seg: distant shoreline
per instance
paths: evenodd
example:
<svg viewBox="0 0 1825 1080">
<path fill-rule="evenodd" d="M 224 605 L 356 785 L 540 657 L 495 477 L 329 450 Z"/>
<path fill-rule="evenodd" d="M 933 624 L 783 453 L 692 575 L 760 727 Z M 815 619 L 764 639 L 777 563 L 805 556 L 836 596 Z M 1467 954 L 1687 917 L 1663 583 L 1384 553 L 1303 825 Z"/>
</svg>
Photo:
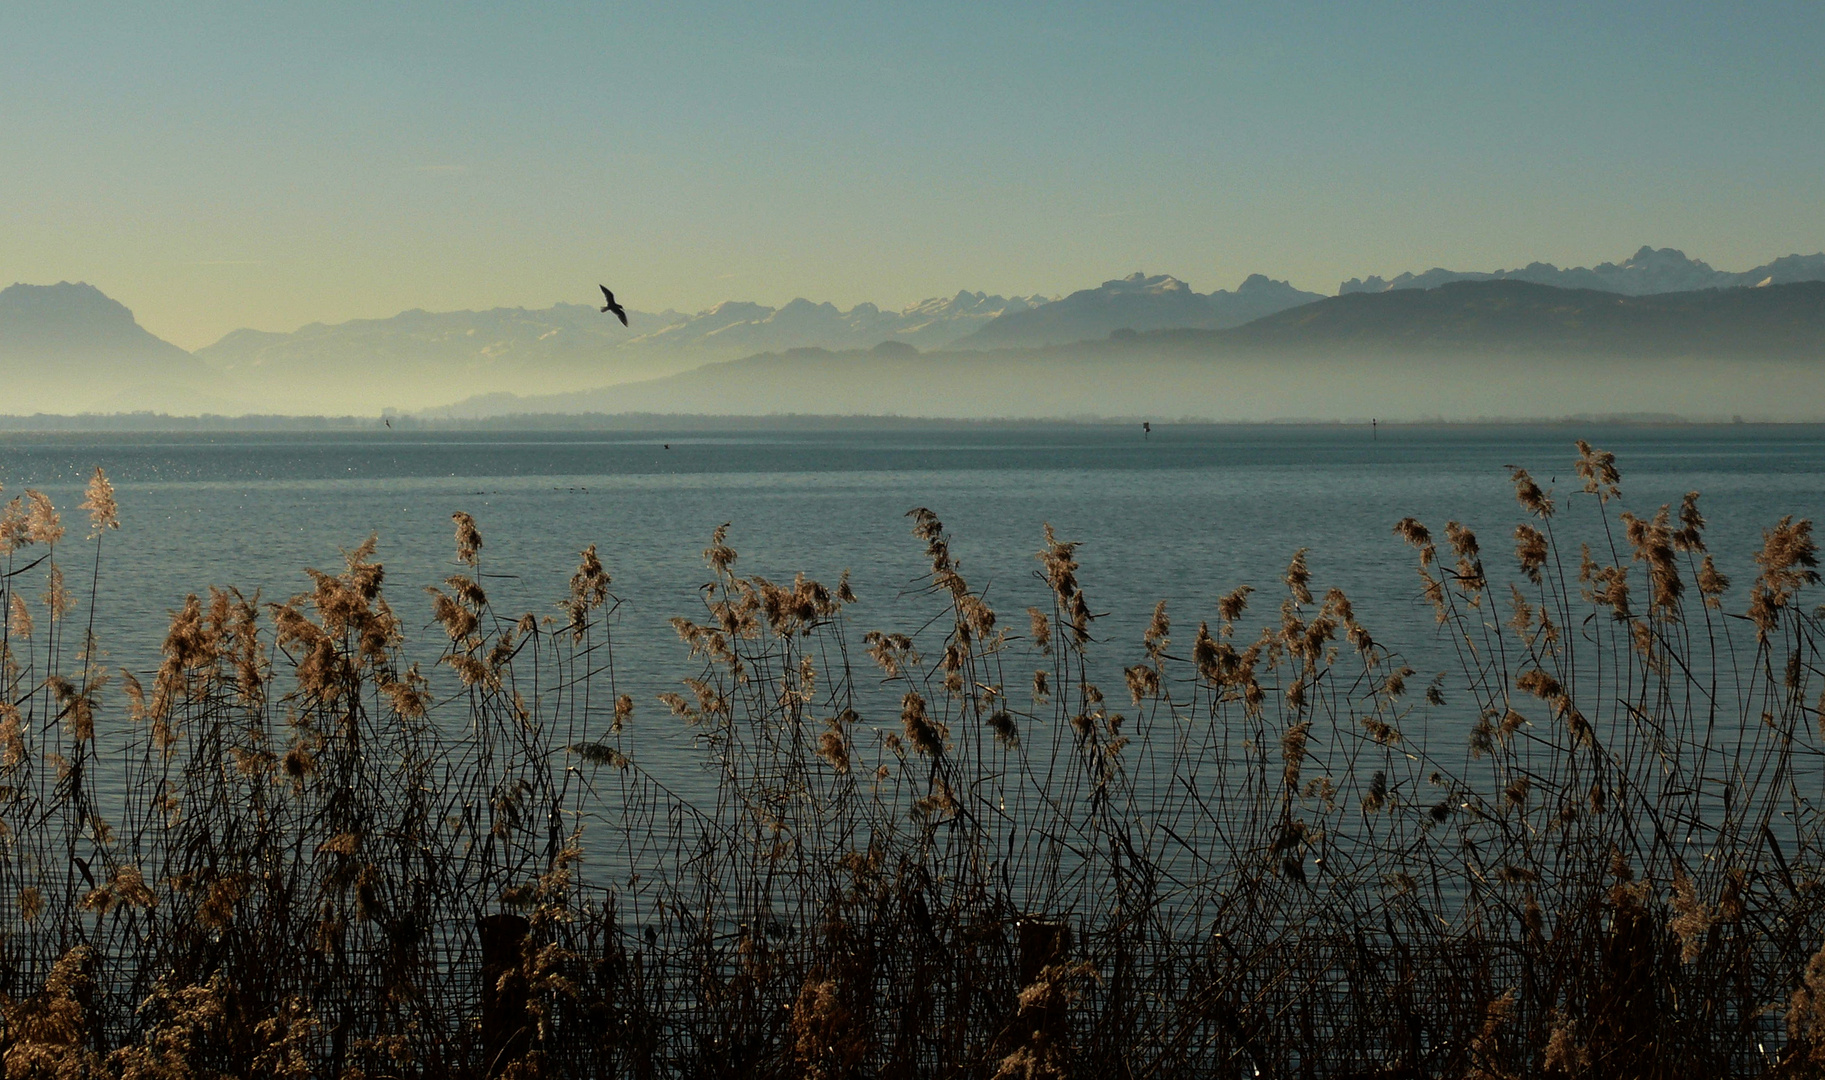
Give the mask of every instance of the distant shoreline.
<svg viewBox="0 0 1825 1080">
<path fill-rule="evenodd" d="M 491 432 L 596 431 L 738 431 L 963 429 L 1138 426 L 1144 419 L 1160 430 L 1176 427 L 1261 428 L 1311 427 L 1328 429 L 1371 426 L 1367 418 L 1340 419 L 1293 417 L 1254 421 L 1231 421 L 1192 417 L 1090 416 L 975 418 L 862 414 L 779 414 L 531 413 L 482 418 L 391 416 L 390 428 L 383 418 L 355 416 L 218 415 L 176 416 L 159 413 L 0 416 L 0 433 L 39 434 L 71 433 L 362 432 L 410 433 L 464 431 Z M 1689 417 L 1663 414 L 1583 413 L 1557 416 L 1380 419 L 1380 429 L 1602 425 L 1648 427 L 1772 426 L 1787 429 L 1825 425 L 1825 420 L 1781 421 L 1749 417 Z"/>
</svg>

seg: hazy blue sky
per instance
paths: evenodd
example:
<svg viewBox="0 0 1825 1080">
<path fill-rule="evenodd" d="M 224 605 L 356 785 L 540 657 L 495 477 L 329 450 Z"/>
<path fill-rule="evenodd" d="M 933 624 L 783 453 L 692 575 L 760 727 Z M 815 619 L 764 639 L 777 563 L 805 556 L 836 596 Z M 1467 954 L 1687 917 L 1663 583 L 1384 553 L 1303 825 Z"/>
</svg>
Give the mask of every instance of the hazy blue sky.
<svg viewBox="0 0 1825 1080">
<path fill-rule="evenodd" d="M 1643 243 L 1675 246 L 1728 270 L 1825 244 L 1825 6 L 1794 4 L 1124 4 L 232 4 L 0 4 L 0 281 L 87 280 L 131 306 L 150 329 L 190 348 L 241 325 L 276 330 L 403 310 L 585 302 L 600 278 L 637 309 L 699 308 L 725 298 L 902 304 L 960 288 L 1053 294 L 1137 269 L 1173 273 L 1208 291 L 1258 271 L 1327 293 L 1353 274 L 1619 260 Z"/>
</svg>

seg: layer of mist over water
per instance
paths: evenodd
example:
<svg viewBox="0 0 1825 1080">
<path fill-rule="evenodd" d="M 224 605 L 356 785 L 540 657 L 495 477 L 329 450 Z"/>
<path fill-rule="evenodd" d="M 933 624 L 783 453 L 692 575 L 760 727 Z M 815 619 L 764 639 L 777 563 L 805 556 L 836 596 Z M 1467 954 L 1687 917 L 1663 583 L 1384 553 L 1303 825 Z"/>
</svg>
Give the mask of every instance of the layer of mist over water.
<svg viewBox="0 0 1825 1080">
<path fill-rule="evenodd" d="M 624 383 L 569 395 L 479 398 L 427 411 L 430 416 L 482 417 L 526 413 L 699 413 L 881 415 L 975 418 L 1160 418 L 1236 424 L 1288 421 L 1521 421 L 1598 414 L 1632 419 L 1675 418 L 1692 421 L 1818 422 L 1825 375 L 1815 361 L 1730 356 L 1617 358 L 1566 353 L 1309 353 L 1210 355 L 1164 347 L 1120 349 L 1099 342 L 1054 350 L 983 353 L 937 352 L 910 357 L 853 353 L 771 354 L 706 366 L 658 380 Z"/>
</svg>

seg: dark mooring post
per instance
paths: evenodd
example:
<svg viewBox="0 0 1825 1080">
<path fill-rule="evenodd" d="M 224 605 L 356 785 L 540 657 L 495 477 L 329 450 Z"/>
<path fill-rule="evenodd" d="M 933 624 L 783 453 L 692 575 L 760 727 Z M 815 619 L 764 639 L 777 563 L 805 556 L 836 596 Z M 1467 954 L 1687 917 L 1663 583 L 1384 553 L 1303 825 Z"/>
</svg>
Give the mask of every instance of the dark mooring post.
<svg viewBox="0 0 1825 1080">
<path fill-rule="evenodd" d="M 1071 946 L 1071 931 L 1067 921 L 1035 918 L 1024 918 L 1019 921 L 1019 949 L 1020 979 L 1023 986 L 1033 983 L 1045 967 L 1064 962 Z"/>
<path fill-rule="evenodd" d="M 529 1044 L 527 1024 L 527 989 L 520 973 L 523 943 L 529 931 L 528 920 L 516 915 L 497 914 L 481 918 L 477 924 L 481 947 L 481 1039 L 483 1050 L 483 1077 L 499 1076 L 507 1064 L 523 1056 Z"/>
<path fill-rule="evenodd" d="M 1066 963 L 1072 947 L 1072 935 L 1069 923 L 1064 919 L 1028 917 L 1018 922 L 1019 973 L 1022 989 L 1037 982 L 1046 968 Z M 1027 1039 L 1037 1038 L 1050 1043 L 1061 1042 L 1067 1035 L 1068 1015 L 1057 995 L 1049 995 L 1046 1006 L 1038 1010 L 1021 1014 L 1019 1026 Z"/>
</svg>

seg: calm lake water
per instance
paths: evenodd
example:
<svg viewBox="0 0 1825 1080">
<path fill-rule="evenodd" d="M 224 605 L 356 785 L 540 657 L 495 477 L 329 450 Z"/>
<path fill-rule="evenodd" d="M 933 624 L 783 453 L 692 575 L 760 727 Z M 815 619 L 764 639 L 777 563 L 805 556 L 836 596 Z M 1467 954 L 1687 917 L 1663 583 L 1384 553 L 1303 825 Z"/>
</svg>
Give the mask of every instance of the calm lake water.
<svg viewBox="0 0 1825 1080">
<path fill-rule="evenodd" d="M 93 557 L 82 544 L 81 484 L 97 464 L 116 482 L 124 527 L 105 539 L 95 623 L 112 665 L 151 669 L 166 620 L 187 594 L 226 584 L 277 599 L 308 588 L 302 568 L 339 569 L 340 552 L 377 532 L 391 598 L 430 659 L 440 636 L 422 589 L 455 572 L 450 512 L 469 511 L 481 526 L 490 597 L 501 610 L 552 613 L 583 546 L 597 543 L 623 603 L 616 635 L 621 688 L 639 699 L 634 750 L 651 768 L 684 751 L 684 739 L 652 697 L 695 670 L 666 620 L 702 611 L 697 588 L 710 579 L 700 555 L 715 527 L 728 521 L 741 572 L 787 581 L 798 571 L 832 584 L 848 568 L 862 602 L 851 613 L 857 628 L 914 631 L 936 608 L 919 590 L 926 564 L 905 512 L 929 506 L 950 528 L 965 577 L 1009 618 L 1046 598 L 1035 560 L 1045 522 L 1080 546 L 1081 573 L 1112 673 L 1140 656 L 1140 633 L 1156 599 L 1166 599 L 1182 640 L 1239 583 L 1261 589 L 1251 620 L 1274 618 L 1283 568 L 1294 550 L 1308 547 L 1314 590 L 1341 585 L 1377 639 L 1407 654 L 1423 672 L 1436 645 L 1432 620 L 1418 593 L 1413 554 L 1390 533 L 1394 521 L 1413 514 L 1439 533 L 1450 518 L 1478 529 L 1491 563 L 1506 559 L 1517 511 L 1504 465 L 1523 465 L 1564 500 L 1576 488 L 1574 438 L 1614 451 L 1623 472 L 1624 505 L 1643 513 L 1699 489 L 1720 566 L 1736 580 L 1731 607 L 1743 605 L 1762 529 L 1786 514 L 1816 518 L 1825 505 L 1825 428 L 1753 425 L 1660 427 L 1592 425 L 1386 428 L 1304 427 L 1108 427 L 1071 425 L 739 433 L 400 433 L 0 436 L 0 477 L 9 495 L 40 487 L 64 510 L 72 537 L 60 556 L 73 572 Z"/>
</svg>

